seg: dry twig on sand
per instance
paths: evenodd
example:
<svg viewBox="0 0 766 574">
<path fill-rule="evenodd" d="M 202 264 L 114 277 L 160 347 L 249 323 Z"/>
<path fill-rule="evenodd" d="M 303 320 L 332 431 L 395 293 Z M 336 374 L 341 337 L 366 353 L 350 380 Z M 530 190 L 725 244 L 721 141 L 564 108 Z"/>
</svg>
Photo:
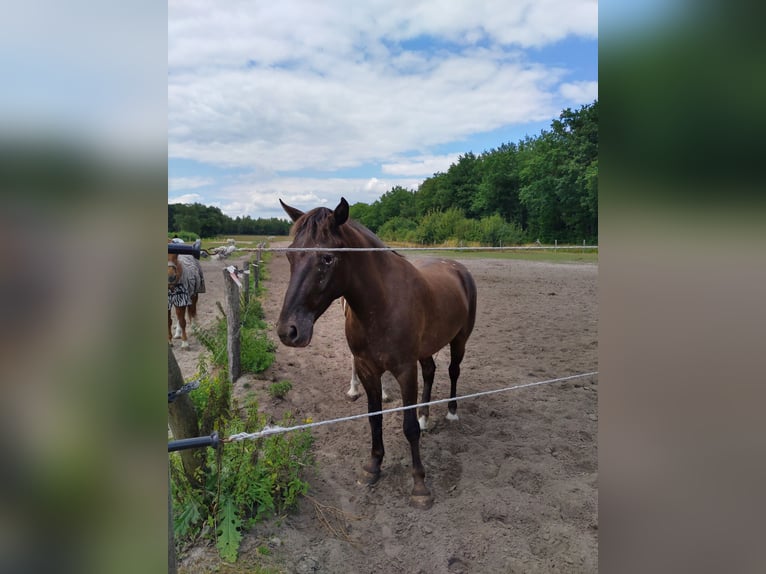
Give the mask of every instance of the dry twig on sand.
<svg viewBox="0 0 766 574">
<path fill-rule="evenodd" d="M 321 524 L 335 537 L 346 541 L 353 545 L 359 544 L 350 538 L 347 528 L 347 522 L 360 519 L 360 517 L 345 512 L 335 507 L 323 504 L 309 495 L 305 495 L 305 498 L 313 504 L 316 516 Z"/>
</svg>

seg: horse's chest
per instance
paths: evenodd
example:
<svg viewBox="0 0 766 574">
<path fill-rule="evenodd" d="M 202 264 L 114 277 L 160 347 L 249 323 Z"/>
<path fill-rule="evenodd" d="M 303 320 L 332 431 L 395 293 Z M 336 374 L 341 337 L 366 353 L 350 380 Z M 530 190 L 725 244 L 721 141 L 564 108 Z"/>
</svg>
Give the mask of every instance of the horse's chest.
<svg viewBox="0 0 766 574">
<path fill-rule="evenodd" d="M 365 358 L 385 368 L 393 363 L 399 363 L 403 358 L 410 359 L 409 354 L 417 355 L 416 344 L 410 340 L 409 334 L 393 327 L 388 327 L 379 325 L 371 328 L 350 327 L 347 331 L 347 339 L 351 352 L 356 356 Z"/>
</svg>

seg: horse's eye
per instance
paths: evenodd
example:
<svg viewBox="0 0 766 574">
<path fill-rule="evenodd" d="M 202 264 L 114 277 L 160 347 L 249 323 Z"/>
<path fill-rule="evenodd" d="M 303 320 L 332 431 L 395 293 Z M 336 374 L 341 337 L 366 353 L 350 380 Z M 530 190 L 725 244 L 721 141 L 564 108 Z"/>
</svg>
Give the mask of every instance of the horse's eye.
<svg viewBox="0 0 766 574">
<path fill-rule="evenodd" d="M 329 265 L 333 263 L 334 259 L 334 256 L 330 254 L 323 254 L 322 257 L 322 261 L 325 265 Z"/>
</svg>

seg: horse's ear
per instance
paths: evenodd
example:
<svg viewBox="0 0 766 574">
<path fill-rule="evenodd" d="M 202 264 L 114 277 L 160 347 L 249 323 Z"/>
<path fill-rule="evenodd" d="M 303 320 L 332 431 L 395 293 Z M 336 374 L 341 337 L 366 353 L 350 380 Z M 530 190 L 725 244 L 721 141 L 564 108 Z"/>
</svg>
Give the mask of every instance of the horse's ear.
<svg viewBox="0 0 766 574">
<path fill-rule="evenodd" d="M 284 203 L 280 198 L 279 200 L 281 205 L 285 212 L 289 215 L 293 222 L 297 221 L 305 213 L 301 211 Z"/>
<path fill-rule="evenodd" d="M 344 224 L 347 220 L 349 215 L 349 204 L 342 196 L 339 204 L 334 211 L 334 222 L 335 226 L 340 226 Z"/>
</svg>

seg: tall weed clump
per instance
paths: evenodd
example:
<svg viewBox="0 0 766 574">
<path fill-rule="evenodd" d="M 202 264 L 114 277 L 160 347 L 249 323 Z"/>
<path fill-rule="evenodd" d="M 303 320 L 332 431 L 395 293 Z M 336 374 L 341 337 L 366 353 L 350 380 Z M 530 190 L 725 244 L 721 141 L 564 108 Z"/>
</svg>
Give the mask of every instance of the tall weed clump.
<svg viewBox="0 0 766 574">
<path fill-rule="evenodd" d="M 170 453 L 174 531 L 176 542 L 181 547 L 207 538 L 214 541 L 222 559 L 231 562 L 236 561 L 243 534 L 263 518 L 284 513 L 296 505 L 299 497 L 307 493 L 309 484 L 302 478 L 303 470 L 313 462 L 310 451 L 313 439 L 308 430 L 227 443 L 215 450 L 206 448 L 201 488 L 194 488 L 184 474 L 179 453 Z M 220 370 L 213 374 L 201 372 L 199 388 L 192 393 L 192 399 L 199 416 L 201 433 L 205 435 L 216 431 L 223 438 L 242 432 L 251 433 L 264 429 L 267 417 L 258 411 L 257 403 L 253 398 L 244 406 L 244 416 L 240 416 L 238 406 L 231 396 L 231 384 L 225 371 Z M 296 421 L 288 413 L 280 424 L 288 427 Z"/>
<path fill-rule="evenodd" d="M 274 361 L 276 346 L 267 336 L 263 310 L 259 300 L 252 296 L 247 304 L 241 301 L 240 359 L 242 372 L 259 373 L 267 369 Z M 215 367 L 227 368 L 227 319 L 222 311 L 214 325 L 205 329 L 195 329 L 195 334 L 197 338 L 210 354 L 212 363 Z"/>
<path fill-rule="evenodd" d="M 202 487 L 194 487 L 184 473 L 179 452 L 170 453 L 171 491 L 176 545 L 182 548 L 204 539 L 214 540 L 223 560 L 235 562 L 243 533 L 265 517 L 282 514 L 295 506 L 299 497 L 308 491 L 308 484 L 302 477 L 304 469 L 312 463 L 311 448 L 313 438 L 308 430 L 272 435 L 262 438 L 225 443 L 218 449 L 205 448 L 200 480 Z M 223 438 L 242 432 L 253 433 L 262 430 L 267 421 L 266 415 L 259 413 L 257 401 L 252 397 L 241 407 L 233 397 L 227 369 L 227 329 L 226 318 L 224 312 L 209 329 L 195 329 L 196 336 L 210 354 L 200 359 L 198 371 L 199 387 L 189 394 L 197 414 L 201 437 L 216 432 Z M 274 361 L 275 346 L 266 335 L 263 309 L 254 294 L 247 304 L 241 303 L 241 364 L 243 372 L 259 373 L 269 367 Z M 279 424 L 291 427 L 295 422 L 288 412 Z M 265 275 L 262 265 L 261 278 Z"/>
</svg>

